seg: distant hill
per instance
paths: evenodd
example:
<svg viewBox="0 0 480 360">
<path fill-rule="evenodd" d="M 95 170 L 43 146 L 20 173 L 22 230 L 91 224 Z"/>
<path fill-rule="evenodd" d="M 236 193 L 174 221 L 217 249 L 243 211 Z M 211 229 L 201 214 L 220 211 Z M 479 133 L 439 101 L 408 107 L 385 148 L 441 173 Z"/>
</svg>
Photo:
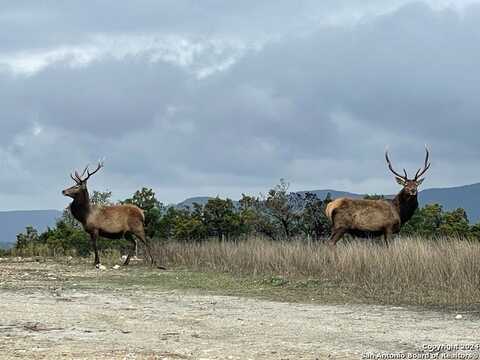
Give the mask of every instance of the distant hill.
<svg viewBox="0 0 480 360">
<path fill-rule="evenodd" d="M 194 197 L 188 198 L 185 200 L 175 205 L 174 206 L 180 209 L 183 208 L 192 208 L 193 204 L 196 203 L 203 205 L 205 205 L 208 201 L 210 199 L 214 197 L 202 196 L 198 196 L 200 197 Z"/>
<path fill-rule="evenodd" d="M 447 210 L 451 210 L 457 208 L 461 208 L 465 209 L 469 217 L 470 223 L 476 223 L 480 221 L 480 183 L 475 184 L 449 188 L 445 188 L 427 189 L 419 193 L 420 202 L 422 205 L 432 203 L 439 203 Z"/>
<path fill-rule="evenodd" d="M 40 232 L 46 230 L 47 227 L 51 227 L 55 225 L 56 221 L 62 214 L 62 212 L 55 210 L 37 210 L 33 211 L 0 211 L 0 227 L 1 231 L 0 240 L 0 247 L 5 248 L 9 247 L 15 243 L 17 234 L 23 232 L 27 226 L 32 226 Z"/>
</svg>

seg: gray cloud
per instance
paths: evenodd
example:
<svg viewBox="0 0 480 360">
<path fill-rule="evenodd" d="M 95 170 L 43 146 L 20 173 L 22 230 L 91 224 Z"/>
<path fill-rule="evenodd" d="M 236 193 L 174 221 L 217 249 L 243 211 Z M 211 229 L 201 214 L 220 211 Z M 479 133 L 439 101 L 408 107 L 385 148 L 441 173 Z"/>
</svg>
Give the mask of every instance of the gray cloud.
<svg viewBox="0 0 480 360">
<path fill-rule="evenodd" d="M 479 129 L 477 96 L 480 79 L 476 69 L 480 55 L 474 41 L 480 34 L 480 7 L 472 2 L 438 3 L 400 1 L 330 2 L 305 1 L 294 7 L 290 1 L 243 2 L 228 6 L 213 0 L 196 5 L 189 1 L 140 2 L 115 6 L 104 0 L 94 12 L 77 3 L 7 2 L 0 22 L 13 36 L 0 35 L 0 119 L 0 161 L 5 173 L 0 179 L 0 198 L 3 209 L 61 207 L 67 203 L 58 192 L 69 183 L 68 172 L 106 155 L 106 170 L 92 181 L 92 188 L 110 189 L 120 199 L 142 186 L 152 186 L 164 202 L 179 201 L 188 196 L 205 194 L 238 197 L 240 193 L 264 191 L 282 176 L 292 182 L 292 189 L 335 188 L 361 192 L 392 192 L 397 188 L 386 170 L 383 158 L 384 145 L 390 145 L 395 164 L 415 171 L 423 159 L 423 144 L 430 144 L 434 164 L 426 186 L 455 185 L 477 181 L 480 173 L 473 165 L 480 154 L 476 138 Z"/>
</svg>

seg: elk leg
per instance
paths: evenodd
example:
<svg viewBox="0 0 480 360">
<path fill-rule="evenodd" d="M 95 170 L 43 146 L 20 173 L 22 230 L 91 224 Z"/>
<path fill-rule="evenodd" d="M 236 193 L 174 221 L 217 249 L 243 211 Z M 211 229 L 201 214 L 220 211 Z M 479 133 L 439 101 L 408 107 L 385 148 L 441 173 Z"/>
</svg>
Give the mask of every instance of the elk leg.
<svg viewBox="0 0 480 360">
<path fill-rule="evenodd" d="M 329 241 L 329 245 L 334 246 L 336 246 L 336 244 L 340 239 L 346 232 L 347 230 L 344 228 L 341 228 L 333 230 L 331 237 Z"/>
<path fill-rule="evenodd" d="M 384 238 L 385 246 L 388 247 L 389 245 L 389 238 L 391 237 L 392 233 L 392 229 L 390 228 L 385 228 L 384 233 Z"/>
<path fill-rule="evenodd" d="M 97 241 L 98 233 L 95 231 L 93 231 L 90 235 L 95 258 L 94 260 L 94 264 L 97 268 L 98 267 L 100 263 L 97 245 Z"/>
<path fill-rule="evenodd" d="M 129 264 L 130 260 L 130 259 L 135 252 L 136 255 L 137 249 L 137 242 L 136 238 L 130 235 L 126 235 L 125 238 L 133 243 L 133 247 L 131 248 L 130 249 L 127 255 L 127 257 L 123 265 L 123 266 L 127 266 Z"/>
</svg>

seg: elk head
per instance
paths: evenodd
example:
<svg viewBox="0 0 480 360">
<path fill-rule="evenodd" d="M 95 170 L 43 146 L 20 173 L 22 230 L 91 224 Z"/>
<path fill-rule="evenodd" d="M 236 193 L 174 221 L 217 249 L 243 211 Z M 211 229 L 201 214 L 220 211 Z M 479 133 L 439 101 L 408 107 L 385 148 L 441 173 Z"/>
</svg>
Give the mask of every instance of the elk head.
<svg viewBox="0 0 480 360">
<path fill-rule="evenodd" d="M 424 180 L 424 178 L 421 178 L 427 171 L 430 167 L 431 163 L 429 161 L 429 150 L 425 146 L 426 154 L 425 160 L 423 168 L 418 169 L 413 179 L 409 179 L 407 173 L 405 169 L 403 169 L 404 175 L 400 174 L 394 170 L 388 155 L 388 151 L 386 151 L 385 155 L 388 166 L 390 170 L 395 176 L 397 183 L 401 185 L 406 194 L 412 196 L 416 196 L 418 192 L 418 186 L 420 186 Z"/>
<path fill-rule="evenodd" d="M 87 189 L 87 182 L 91 176 L 96 173 L 104 166 L 102 162 L 99 162 L 97 168 L 92 172 L 89 171 L 89 167 L 88 164 L 80 175 L 76 170 L 73 175 L 72 173 L 70 176 L 75 182 L 75 185 L 62 191 L 62 194 L 75 199 L 76 196 Z"/>
</svg>

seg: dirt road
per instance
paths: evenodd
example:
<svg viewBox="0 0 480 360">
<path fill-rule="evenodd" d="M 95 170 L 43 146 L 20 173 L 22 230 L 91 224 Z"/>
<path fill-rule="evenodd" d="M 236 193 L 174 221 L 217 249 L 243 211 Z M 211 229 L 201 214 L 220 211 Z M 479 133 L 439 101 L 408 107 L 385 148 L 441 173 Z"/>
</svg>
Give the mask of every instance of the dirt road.
<svg viewBox="0 0 480 360">
<path fill-rule="evenodd" d="M 480 343 L 479 318 L 465 313 L 462 319 L 455 319 L 455 314 L 409 308 L 365 305 L 324 305 L 281 303 L 244 298 L 195 294 L 181 290 L 165 291 L 139 288 L 76 288 L 75 277 L 70 278 L 70 286 L 65 286 L 60 274 L 52 269 L 39 269 L 37 265 L 4 264 L 0 263 L 0 358 L 129 359 L 360 359 L 380 353 L 400 353 L 411 354 L 421 352 L 423 345 Z"/>
</svg>

